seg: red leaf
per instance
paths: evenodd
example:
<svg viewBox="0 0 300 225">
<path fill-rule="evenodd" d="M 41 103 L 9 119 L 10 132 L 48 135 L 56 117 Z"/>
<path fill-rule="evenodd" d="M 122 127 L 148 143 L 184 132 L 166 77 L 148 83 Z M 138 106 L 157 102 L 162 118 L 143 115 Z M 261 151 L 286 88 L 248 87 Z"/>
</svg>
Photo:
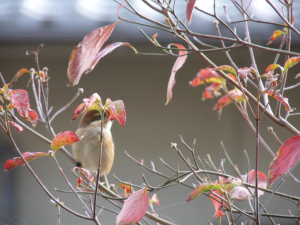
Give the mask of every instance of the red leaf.
<svg viewBox="0 0 300 225">
<path fill-rule="evenodd" d="M 214 99 L 212 98 L 216 97 L 220 96 L 220 92 L 218 92 L 222 87 L 223 86 L 219 83 L 212 83 L 210 86 L 206 87 L 204 92 L 202 94 L 202 99 L 203 101 L 207 99 Z"/>
<path fill-rule="evenodd" d="M 288 98 L 283 97 L 282 95 L 277 92 L 273 90 L 268 90 L 263 92 L 262 93 L 262 94 L 265 93 L 279 101 L 285 106 L 285 110 L 291 112 L 295 110 L 291 108 L 288 101 Z"/>
<path fill-rule="evenodd" d="M 131 186 L 127 184 L 121 183 L 116 187 L 118 187 L 124 190 L 125 196 L 126 197 L 130 196 L 132 192 Z"/>
<path fill-rule="evenodd" d="M 214 217 L 221 217 L 225 216 L 225 214 L 222 209 L 222 208 L 226 208 L 224 206 L 222 207 L 220 203 L 214 199 L 212 198 L 209 199 L 212 201 L 215 208 L 215 212 Z M 211 193 L 209 195 L 215 198 L 221 202 L 221 199 L 215 196 Z M 215 190 L 214 193 L 218 195 L 220 195 L 220 192 L 217 190 Z M 224 205 L 226 204 L 224 203 L 223 203 Z"/>
<path fill-rule="evenodd" d="M 30 105 L 27 91 L 20 89 L 15 89 L 17 90 L 12 90 L 8 93 L 10 102 L 12 103 L 11 107 L 16 108 L 18 112 L 21 117 L 28 121 L 32 121 L 31 122 L 34 127 L 38 121 L 38 116 L 35 110 L 30 109 Z"/>
<path fill-rule="evenodd" d="M 188 21 L 188 24 L 192 23 L 191 22 L 193 10 L 196 2 L 196 0 L 189 0 L 187 1 L 186 10 L 186 17 Z"/>
<path fill-rule="evenodd" d="M 188 197 L 186 200 L 188 202 L 195 199 L 196 198 L 202 193 L 206 191 L 213 190 L 218 190 L 222 192 L 223 192 L 223 190 L 221 186 L 217 183 L 214 183 L 210 182 L 208 183 L 203 183 L 198 185 L 192 192 Z"/>
<path fill-rule="evenodd" d="M 224 79 L 216 72 L 210 68 L 205 68 L 207 69 L 199 69 L 201 70 L 197 73 L 195 78 L 191 81 L 189 83 L 192 87 L 196 87 L 203 84 L 208 83 L 218 83 L 220 84 L 224 82 Z"/>
<path fill-rule="evenodd" d="M 285 33 L 280 30 L 275 30 L 277 31 L 274 31 L 268 43 L 266 44 L 269 45 L 270 44 L 279 37 Z"/>
<path fill-rule="evenodd" d="M 285 141 L 276 154 L 275 158 L 272 161 L 269 167 L 268 174 L 268 188 L 270 188 L 273 182 L 280 176 L 286 173 L 290 168 L 294 166 L 299 159 L 300 157 L 300 135 L 291 138 Z"/>
<path fill-rule="evenodd" d="M 21 133 L 23 131 L 23 127 L 17 123 L 13 121 L 9 121 L 9 122 L 18 133 Z"/>
<path fill-rule="evenodd" d="M 53 140 L 51 146 L 51 148 L 55 151 L 61 148 L 62 146 L 67 145 L 71 145 L 76 142 L 80 141 L 80 139 L 77 135 L 76 133 L 69 131 L 64 131 L 60 133 L 56 135 L 56 136 Z"/>
<path fill-rule="evenodd" d="M 290 68 L 296 64 L 299 63 L 300 59 L 300 57 L 292 57 L 288 59 L 285 64 L 284 67 L 283 73 L 284 73 Z"/>
<path fill-rule="evenodd" d="M 116 219 L 118 225 L 129 224 L 135 224 L 139 222 L 144 216 L 147 211 L 148 205 L 148 194 L 146 186 L 145 188 L 141 189 L 140 190 L 135 192 L 126 199 L 122 209 Z"/>
<path fill-rule="evenodd" d="M 108 45 L 98 53 L 92 62 L 88 70 L 89 72 L 92 71 L 101 58 L 102 58 L 113 51 L 115 49 L 121 46 L 127 46 L 132 48 L 135 52 L 136 53 L 138 53 L 134 47 L 131 44 L 127 43 L 120 42 L 116 42 Z"/>
<path fill-rule="evenodd" d="M 117 120 L 122 127 L 124 128 L 126 120 L 126 113 L 124 104 L 122 100 L 118 100 L 113 102 L 108 98 L 106 101 L 105 109 L 108 110 L 108 111 L 110 115 L 109 117 L 111 121 L 112 120 L 117 119 Z"/>
<path fill-rule="evenodd" d="M 83 99 L 84 103 L 80 104 L 75 110 L 73 114 L 72 121 L 73 121 L 80 115 L 84 112 L 86 111 L 93 110 L 101 111 L 102 110 L 102 106 L 101 97 L 96 93 L 94 93 L 91 97 L 87 99 L 88 98 Z"/>
<path fill-rule="evenodd" d="M 101 28 L 96 29 L 84 37 L 83 41 L 80 42 L 77 47 L 74 48 L 70 56 L 69 63 L 68 72 L 67 70 L 68 77 L 70 81 L 69 85 L 77 85 L 83 73 L 87 73 L 91 71 L 91 65 L 97 54 L 103 45 L 107 40 L 111 34 L 115 27 L 119 21 L 115 23 Z M 95 64 L 93 67 L 94 68 Z"/>
<path fill-rule="evenodd" d="M 254 188 L 249 188 L 249 189 L 252 193 L 252 194 L 250 193 L 249 192 L 247 188 L 243 186 L 238 186 L 234 188 L 231 193 L 231 197 L 232 199 L 236 199 L 242 201 L 247 201 L 249 197 L 251 199 L 253 198 L 252 195 L 253 194 L 255 190 Z M 266 188 L 267 184 L 267 180 L 266 176 L 263 172 L 259 171 L 258 172 L 258 187 L 265 188 Z M 248 174 L 248 183 L 254 185 L 255 185 L 255 170 L 251 170 Z M 244 182 L 247 182 L 247 174 L 241 176 Z M 264 191 L 260 190 L 258 190 L 258 195 L 260 196 L 264 194 Z"/>
<path fill-rule="evenodd" d="M 12 159 L 6 161 L 4 169 L 7 171 L 17 167 L 24 166 L 25 164 L 25 163 L 21 157 L 16 157 Z M 29 162 L 41 156 L 48 156 L 48 154 L 44 152 L 25 152 L 21 154 L 27 162 Z"/>
<path fill-rule="evenodd" d="M 183 65 L 184 64 L 187 57 L 188 56 L 183 54 L 187 54 L 187 51 L 179 51 L 179 56 L 176 60 L 174 65 L 172 69 L 171 75 L 169 79 L 167 91 L 167 100 L 165 104 L 166 106 L 168 103 L 172 98 L 172 89 L 175 84 L 175 75 L 176 73 Z M 179 44 L 170 44 L 170 46 L 172 45 L 177 47 L 179 49 L 185 49 L 185 47 Z M 183 55 L 185 56 L 182 56 Z"/>
<path fill-rule="evenodd" d="M 226 95 L 220 98 L 217 103 L 214 107 L 213 110 L 217 110 L 218 111 L 218 115 L 220 116 L 223 108 L 229 104 L 232 103 L 232 99 L 238 102 L 243 101 L 245 101 L 245 98 L 243 94 L 240 90 L 236 89 L 234 89 L 230 91 L 227 93 L 231 96 Z"/>
</svg>

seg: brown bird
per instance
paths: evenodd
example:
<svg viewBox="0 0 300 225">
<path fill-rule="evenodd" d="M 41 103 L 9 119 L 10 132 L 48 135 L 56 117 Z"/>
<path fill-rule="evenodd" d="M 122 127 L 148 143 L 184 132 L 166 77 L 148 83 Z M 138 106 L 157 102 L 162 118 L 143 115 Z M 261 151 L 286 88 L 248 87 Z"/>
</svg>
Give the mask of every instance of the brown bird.
<svg viewBox="0 0 300 225">
<path fill-rule="evenodd" d="M 86 169 L 93 173 L 97 173 L 100 150 L 101 119 L 100 111 L 92 110 L 86 112 L 83 114 L 78 128 L 76 132 L 77 135 L 83 138 L 77 142 L 72 145 L 72 150 L 74 158 L 76 162 L 76 166 L 85 168 Z M 103 145 L 101 161 L 101 165 L 100 176 L 104 175 L 109 173 L 112 167 L 114 159 L 114 143 L 112 137 L 111 130 L 112 122 L 109 118 L 109 115 L 106 111 L 104 115 L 103 134 Z"/>
</svg>

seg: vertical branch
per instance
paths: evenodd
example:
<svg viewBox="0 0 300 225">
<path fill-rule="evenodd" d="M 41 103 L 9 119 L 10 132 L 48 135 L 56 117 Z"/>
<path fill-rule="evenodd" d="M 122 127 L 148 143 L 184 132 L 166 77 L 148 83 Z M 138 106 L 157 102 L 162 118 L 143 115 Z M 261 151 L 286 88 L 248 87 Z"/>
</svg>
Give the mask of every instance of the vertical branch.
<svg viewBox="0 0 300 225">
<path fill-rule="evenodd" d="M 93 215 L 93 219 L 96 219 L 96 211 L 97 195 L 98 187 L 100 172 L 101 166 L 101 162 L 103 146 L 103 130 L 104 116 L 104 112 L 105 111 L 101 110 L 101 122 L 100 139 L 100 152 L 99 156 L 98 167 L 96 177 L 96 184 L 94 196 L 94 205 L 93 210 L 94 208 Z"/>
<path fill-rule="evenodd" d="M 291 45 L 291 29 L 290 27 L 286 28 L 288 29 L 286 41 L 286 50 L 289 51 L 290 51 Z M 281 83 L 280 89 L 280 93 L 283 97 L 284 90 L 285 84 L 286 86 L 286 82 L 288 71 L 288 69 L 283 76 L 284 76 Z M 291 23 L 292 19 L 291 11 L 292 9 L 292 3 L 288 4 L 286 4 L 287 14 L 288 18 L 287 18 L 290 23 Z M 280 112 L 281 104 L 278 100 L 277 104 L 276 113 L 276 117 L 280 118 Z M 289 58 L 289 56 L 287 54 L 285 57 L 285 63 Z"/>
</svg>

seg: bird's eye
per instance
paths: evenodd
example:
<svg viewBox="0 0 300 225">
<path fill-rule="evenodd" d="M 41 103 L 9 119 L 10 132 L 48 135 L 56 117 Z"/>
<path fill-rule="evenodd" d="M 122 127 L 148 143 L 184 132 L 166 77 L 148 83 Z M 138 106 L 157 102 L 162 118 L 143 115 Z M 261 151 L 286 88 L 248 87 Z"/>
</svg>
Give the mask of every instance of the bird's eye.
<svg viewBox="0 0 300 225">
<path fill-rule="evenodd" d="M 92 121 L 102 120 L 101 119 L 101 115 L 99 114 L 100 115 L 96 115 L 92 117 Z"/>
</svg>

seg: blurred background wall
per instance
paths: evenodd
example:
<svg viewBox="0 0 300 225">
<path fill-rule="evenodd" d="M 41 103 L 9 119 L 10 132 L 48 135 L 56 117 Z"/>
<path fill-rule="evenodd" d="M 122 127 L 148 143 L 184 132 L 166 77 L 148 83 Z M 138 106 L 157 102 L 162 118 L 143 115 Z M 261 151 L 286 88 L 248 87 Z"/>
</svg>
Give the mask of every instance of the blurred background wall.
<svg viewBox="0 0 300 225">
<path fill-rule="evenodd" d="M 130 48 L 121 47 L 102 59 L 91 73 L 83 76 L 79 84 L 74 87 L 66 87 L 68 79 L 66 74 L 70 52 L 86 34 L 97 28 L 117 21 L 116 11 L 119 5 L 112 1 L 94 1 L 2 0 L 0 4 L 0 71 L 8 83 L 20 68 L 36 68 L 34 57 L 25 55 L 26 51 L 35 51 L 41 43 L 45 44 L 39 55 L 40 67 L 49 67 L 50 102 L 54 113 L 73 98 L 79 88 L 84 88 L 84 93 L 65 111 L 58 116 L 52 124 L 56 133 L 66 130 L 76 131 L 78 121 L 71 123 L 72 112 L 84 99 L 97 91 L 104 102 L 107 97 L 113 100 L 122 99 L 125 104 L 127 115 L 125 129 L 115 122 L 112 129 L 116 147 L 116 156 L 114 165 L 108 178 L 111 183 L 119 185 L 113 174 L 122 180 L 138 184 L 143 184 L 142 172 L 153 187 L 165 182 L 162 178 L 148 172 L 136 164 L 125 155 L 124 150 L 137 159 L 144 158 L 144 165 L 151 166 L 152 160 L 156 169 L 168 175 L 173 175 L 160 161 L 159 157 L 174 167 L 178 165 L 181 170 L 188 169 L 173 148 L 171 150 L 171 142 L 177 142 L 178 146 L 187 157 L 191 158 L 190 152 L 180 142 L 180 134 L 189 145 L 196 138 L 196 154 L 203 158 L 209 153 L 215 164 L 220 166 L 220 160 L 225 158 L 220 142 L 221 140 L 234 163 L 244 175 L 247 169 L 247 161 L 244 154 L 244 149 L 248 152 L 252 168 L 254 168 L 255 146 L 255 135 L 233 104 L 223 109 L 221 120 L 218 120 L 217 112 L 212 109 L 218 99 L 202 101 L 201 97 L 205 87 L 192 88 L 188 84 L 200 69 L 207 66 L 195 55 L 190 53 L 186 62 L 176 75 L 176 83 L 173 89 L 173 99 L 165 107 L 167 84 L 176 58 L 168 56 L 135 55 Z M 57 224 L 57 210 L 26 167 L 0 172 L 0 224 L 20 225 Z M 194 201 L 188 203 L 184 202 L 192 190 L 179 185 L 157 192 L 161 206 L 155 206 L 155 212 L 160 216 L 177 224 L 204 224 L 209 220 L 217 225 L 217 219 L 213 218 L 214 208 L 209 199 L 203 195 Z M 52 160 L 46 156 L 30 163 L 38 175 L 51 192 L 67 205 L 83 214 L 81 203 L 71 194 L 58 192 L 54 189 L 65 190 L 69 189 Z M 140 52 L 161 52 L 150 44 L 138 30 L 136 25 L 123 22 L 118 24 L 107 44 L 118 41 L 129 42 Z M 25 131 L 20 134 L 14 132 L 15 140 L 22 151 L 48 151 L 51 147 Z M 282 141 L 293 135 L 272 122 L 264 116 L 261 125 L 261 134 L 275 153 L 280 146 L 273 136 L 267 132 L 267 127 L 272 126 Z M 253 43 L 265 45 L 272 33 L 277 27 L 249 23 Z M 190 28 L 201 33 L 216 34 L 212 19 L 195 13 Z M 5 133 L 0 130 L 0 165 L 3 169 L 5 161 L 17 155 Z M 252 10 L 258 18 L 264 17 L 271 21 L 279 21 L 271 9 L 260 1 L 253 1 Z M 248 48 L 229 51 L 238 67 L 251 67 Z M 274 197 L 268 208 L 269 212 L 287 214 L 289 209 L 296 208 L 288 202 Z M 261 74 L 274 59 L 274 54 L 255 51 L 256 61 Z M 58 153 L 57 157 L 72 184 L 76 186 L 76 179 L 71 173 L 73 166 L 63 154 Z M 157 32 L 159 41 L 163 44 L 179 41 L 161 31 L 140 26 L 150 37 Z M 261 145 L 259 169 L 266 174 L 272 158 Z M 299 185 L 289 178 L 279 191 L 299 196 Z M 77 218 L 62 210 L 61 224 L 93 224 Z M 25 88 L 30 77 L 24 74 L 13 87 L 29 91 L 32 108 L 35 108 L 31 88 Z M 299 90 L 286 91 L 285 97 L 288 97 L 291 107 L 296 107 L 299 102 Z M 206 54 L 218 65 L 229 64 L 223 52 Z M 138 10 L 160 21 L 165 19 L 150 12 L 139 0 L 132 1 Z M 99 218 L 102 224 L 115 224 L 115 214 L 103 211 Z M 228 2 L 227 9 L 233 21 L 242 18 Z M 290 70 L 287 86 L 295 83 L 294 75 L 298 74 L 299 66 Z M 179 16 L 184 19 L 185 1 L 178 1 Z M 51 139 L 43 124 L 38 122 L 36 130 Z M 142 21 L 122 9 L 121 15 L 132 20 Z M 222 7 L 225 2 L 217 1 L 218 11 L 221 17 L 225 18 Z M 293 38 L 296 44 L 292 46 L 292 51 L 299 51 L 299 38 Z M 200 0 L 199 5 L 210 11 L 213 7 Z M 235 175 L 226 159 L 225 168 L 227 173 Z M 103 199 L 99 199 L 99 204 L 117 209 Z M 244 37 L 243 25 L 237 24 L 238 34 Z M 290 121 L 299 127 L 299 118 L 291 117 Z M 277 223 L 293 225 L 293 221 L 284 221 L 277 219 Z M 236 203 L 241 207 L 250 210 L 248 204 Z M 195 177 L 190 177 L 188 183 L 197 183 Z M 220 46 L 219 42 L 202 41 Z M 299 167 L 293 173 L 299 177 Z M 263 224 L 269 224 L 268 220 L 263 219 Z M 283 65 L 283 56 L 278 62 Z M 279 42 L 270 47 L 278 47 Z M 300 4 L 295 0 L 295 7 Z M 222 29 L 225 36 L 228 32 Z M 260 199 L 265 200 L 266 194 Z"/>
</svg>

